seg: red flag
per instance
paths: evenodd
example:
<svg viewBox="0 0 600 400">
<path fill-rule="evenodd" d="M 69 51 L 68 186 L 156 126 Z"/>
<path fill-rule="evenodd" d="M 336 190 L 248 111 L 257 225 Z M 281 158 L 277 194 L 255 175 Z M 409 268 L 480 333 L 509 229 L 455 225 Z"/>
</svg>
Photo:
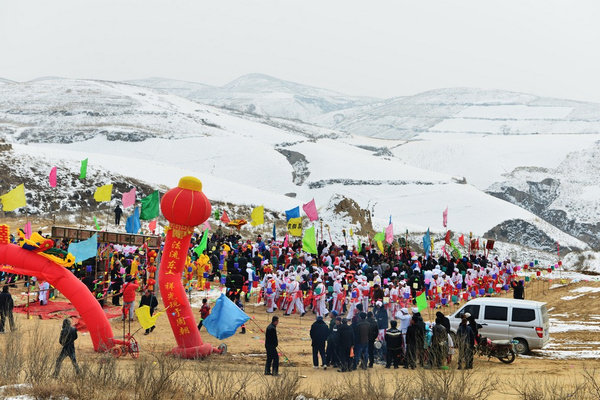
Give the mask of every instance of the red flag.
<svg viewBox="0 0 600 400">
<path fill-rule="evenodd" d="M 446 209 L 443 213 L 443 226 L 446 227 L 447 227 L 447 220 L 448 212 L 448 208 L 446 208 Z"/>
<path fill-rule="evenodd" d="M 460 244 L 460 245 L 464 247 L 465 246 L 464 235 L 461 235 L 458 240 Z"/>
<path fill-rule="evenodd" d="M 226 211 L 223 211 L 223 214 L 220 219 L 223 223 L 227 224 L 231 221 L 230 220 L 228 216 Z"/>
<path fill-rule="evenodd" d="M 150 231 L 154 231 L 156 230 L 157 220 L 154 220 L 150 222 L 148 228 Z"/>
<path fill-rule="evenodd" d="M 445 243 L 449 245 L 450 245 L 451 235 L 451 231 L 448 230 L 445 236 Z"/>
</svg>

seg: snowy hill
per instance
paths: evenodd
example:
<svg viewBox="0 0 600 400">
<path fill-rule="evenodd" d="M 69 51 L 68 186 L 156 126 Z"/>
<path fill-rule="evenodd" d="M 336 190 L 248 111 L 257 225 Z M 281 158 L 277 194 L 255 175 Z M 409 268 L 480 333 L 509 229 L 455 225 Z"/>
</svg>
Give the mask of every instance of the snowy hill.
<svg viewBox="0 0 600 400">
<path fill-rule="evenodd" d="M 321 114 L 366 104 L 376 100 L 366 97 L 350 96 L 327 90 L 299 84 L 279 79 L 262 74 L 250 74 L 241 77 L 221 87 L 204 85 L 196 83 L 156 78 L 127 81 L 129 83 L 161 90 L 184 97 L 197 102 L 263 116 L 302 120 L 307 121 Z"/>
<path fill-rule="evenodd" d="M 564 249 L 588 249 L 587 237 L 566 232 L 541 219 L 537 211 L 487 193 L 487 187 L 506 179 L 502 171 L 487 167 L 489 163 L 464 156 L 460 162 L 451 162 L 449 150 L 460 149 L 466 134 L 446 133 L 443 141 L 434 134 L 423 134 L 408 142 L 356 137 L 298 122 L 233 112 L 200 104 L 166 93 L 123 83 L 77 80 L 47 80 L 0 86 L 0 138 L 12 145 L 1 153 L 9 168 L 3 169 L 0 190 L 2 194 L 24 180 L 31 202 L 30 213 L 54 212 L 46 200 L 57 196 L 74 201 L 60 203 L 61 210 L 95 212 L 100 206 L 89 200 L 96 187 L 109 182 L 119 182 L 113 193 L 113 208 L 123 191 L 134 185 L 144 194 L 154 188 L 164 189 L 175 186 L 181 176 L 192 175 L 202 179 L 207 197 L 231 212 L 229 217 L 250 219 L 250 209 L 261 204 L 268 210 L 265 225 L 253 228 L 254 232 L 270 233 L 274 220 L 281 230 L 284 224 L 284 211 L 314 199 L 325 224 L 329 225 L 334 240 L 342 241 L 341 230 L 351 228 L 363 238 L 386 227 L 391 216 L 396 232 L 424 232 L 428 227 L 438 240 L 443 234 L 441 211 L 449 208 L 449 228 L 458 233 L 472 232 L 477 237 L 504 239 L 550 252 L 557 240 Z M 496 136 L 492 147 L 484 134 L 465 150 L 477 154 L 484 149 L 492 160 L 510 153 L 509 148 L 517 142 L 523 152 L 508 158 L 509 170 L 534 164 L 543 158 L 545 168 L 557 168 L 570 152 L 580 151 L 589 146 L 593 135 L 572 135 L 564 147 L 551 140 L 537 142 L 536 148 L 525 140 L 543 136 Z M 94 172 L 90 181 L 80 182 L 77 178 L 79 161 L 89 157 L 89 166 Z M 48 188 L 47 175 L 53 165 L 59 166 L 59 193 Z M 349 198 L 357 204 L 352 210 L 346 207 Z M 512 142 L 513 137 L 524 141 Z"/>
<path fill-rule="evenodd" d="M 410 139 L 420 133 L 470 133 L 502 135 L 555 134 L 582 133 L 580 134 L 600 133 L 600 104 L 558 99 L 542 98 L 531 95 L 504 91 L 463 88 L 450 88 L 430 91 L 412 96 L 395 98 L 354 108 L 329 113 L 310 120 L 315 124 L 358 135 L 389 139 Z"/>
</svg>

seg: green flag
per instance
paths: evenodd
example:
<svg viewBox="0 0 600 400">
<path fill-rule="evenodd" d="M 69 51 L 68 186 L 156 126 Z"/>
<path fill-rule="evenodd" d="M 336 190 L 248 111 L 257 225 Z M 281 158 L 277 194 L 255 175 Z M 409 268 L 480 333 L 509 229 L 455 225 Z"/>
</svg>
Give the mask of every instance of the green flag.
<svg viewBox="0 0 600 400">
<path fill-rule="evenodd" d="M 375 235 L 373 240 L 377 242 L 383 242 L 385 239 L 385 231 L 378 233 Z"/>
<path fill-rule="evenodd" d="M 207 245 L 207 230 L 204 230 L 204 232 L 201 240 L 198 246 L 195 247 L 194 250 L 197 254 L 198 256 L 202 255 L 203 251 L 206 249 Z"/>
<path fill-rule="evenodd" d="M 96 217 L 94 215 L 94 220 L 95 226 L 97 230 L 100 230 L 100 226 L 99 225 Z"/>
<path fill-rule="evenodd" d="M 219 220 L 221 216 L 220 215 L 220 211 L 217 209 L 215 209 L 213 215 L 213 217 L 215 220 Z"/>
<path fill-rule="evenodd" d="M 142 204 L 141 209 L 140 220 L 151 220 L 157 218 L 159 215 L 159 193 L 160 192 L 156 191 L 151 194 L 141 199 Z"/>
<path fill-rule="evenodd" d="M 316 235 L 315 231 L 314 226 L 313 226 L 306 230 L 305 231 L 303 236 L 302 243 L 303 245 L 302 250 L 310 254 L 318 254 L 317 250 L 316 241 Z"/>
<path fill-rule="evenodd" d="M 362 247 L 362 246 L 360 238 L 358 238 L 358 242 L 357 246 L 358 252 L 360 252 Z"/>
<path fill-rule="evenodd" d="M 451 251 L 453 257 L 457 259 L 461 259 L 462 257 L 461 253 L 457 247 L 455 245 L 453 241 L 450 241 L 450 244 L 453 250 L 452 253 Z"/>
<path fill-rule="evenodd" d="M 425 292 L 424 290 L 421 294 L 416 297 L 416 304 L 419 312 L 427 308 L 427 301 Z"/>
<path fill-rule="evenodd" d="M 87 167 L 88 159 L 86 159 L 81 161 L 80 174 L 79 179 L 85 179 L 87 174 Z"/>
</svg>

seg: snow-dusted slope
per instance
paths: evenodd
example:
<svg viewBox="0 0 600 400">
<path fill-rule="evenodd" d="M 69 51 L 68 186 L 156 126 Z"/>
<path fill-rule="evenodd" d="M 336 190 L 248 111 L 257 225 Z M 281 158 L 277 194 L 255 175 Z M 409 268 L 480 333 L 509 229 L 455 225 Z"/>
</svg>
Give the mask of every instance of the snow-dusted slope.
<svg viewBox="0 0 600 400">
<path fill-rule="evenodd" d="M 133 84 L 162 90 L 188 98 L 197 102 L 264 116 L 303 120 L 307 121 L 321 114 L 369 103 L 375 99 L 366 97 L 350 96 L 327 90 L 299 84 L 279 79 L 262 74 L 250 74 L 241 77 L 221 87 L 210 86 L 195 83 L 156 78 L 128 81 Z"/>
<path fill-rule="evenodd" d="M 224 130 L 235 129 L 240 118 L 231 116 L 225 111 L 190 101 L 180 97 L 128 84 L 100 81 L 62 79 L 38 81 L 0 86 L 0 132 L 9 142 L 66 142 L 88 140 L 100 134 L 112 140 L 140 141 L 153 137 L 221 136 Z M 332 130 L 296 123 L 293 130 L 309 136 L 321 136 Z M 247 123 L 239 128 L 244 129 L 255 124 Z M 275 132 L 261 124 L 265 131 Z M 280 134 L 282 128 L 275 131 Z"/>
<path fill-rule="evenodd" d="M 409 139 L 420 133 L 429 132 L 445 132 L 514 135 L 519 134 L 543 134 L 600 133 L 600 104 L 558 99 L 540 98 L 532 95 L 495 90 L 460 88 L 451 88 L 430 91 L 412 96 L 395 98 L 359 107 L 333 112 L 314 118 L 313 123 L 357 135 L 377 137 L 387 139 Z"/>
</svg>

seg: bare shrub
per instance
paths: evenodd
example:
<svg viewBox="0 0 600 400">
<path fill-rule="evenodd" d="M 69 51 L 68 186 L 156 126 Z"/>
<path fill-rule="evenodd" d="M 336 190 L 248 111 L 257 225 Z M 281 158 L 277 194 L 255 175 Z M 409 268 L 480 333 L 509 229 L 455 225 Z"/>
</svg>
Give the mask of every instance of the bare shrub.
<svg viewBox="0 0 600 400">
<path fill-rule="evenodd" d="M 256 395 L 248 395 L 247 400 L 269 400 L 292 399 L 296 398 L 298 396 L 299 388 L 299 376 L 296 372 L 286 371 L 277 376 L 269 376 L 259 375 L 261 385 L 259 389 L 254 391 Z"/>
<path fill-rule="evenodd" d="M 34 383 L 39 386 L 45 386 L 50 379 L 49 369 L 53 369 L 55 359 L 58 354 L 56 347 L 48 338 L 47 332 L 44 332 L 42 327 L 37 323 L 32 330 L 28 331 L 26 336 L 28 343 L 35 343 L 35 350 L 27 352 L 24 356 L 24 361 L 25 381 Z"/>
<path fill-rule="evenodd" d="M 540 380 L 532 377 L 522 379 L 520 384 L 515 386 L 515 390 L 518 394 L 519 398 L 523 400 L 560 400 L 564 399 L 577 400 L 591 399 L 586 392 L 586 384 L 571 380 L 567 380 L 563 377 L 549 380 Z"/>
<path fill-rule="evenodd" d="M 234 372 L 227 366 L 222 366 L 213 358 L 208 358 L 200 363 L 199 368 L 194 368 L 190 373 L 191 378 L 187 382 L 187 391 L 200 398 L 211 400 L 247 399 L 249 395 L 248 392 L 249 383 L 255 381 L 256 373 L 244 368 L 237 368 Z"/>
<path fill-rule="evenodd" d="M 419 374 L 417 380 L 419 384 L 417 387 L 411 388 L 414 392 L 409 392 L 411 398 L 418 399 L 470 400 L 483 400 L 488 398 L 495 390 L 499 383 L 497 378 L 489 376 L 484 379 L 479 379 L 475 374 L 476 369 L 464 370 L 450 369 L 446 370 L 442 369 L 431 369 Z"/>
<path fill-rule="evenodd" d="M 20 381 L 20 378 L 24 369 L 25 358 L 23 352 L 23 343 L 21 333 L 18 332 L 18 326 L 16 331 L 5 334 L 4 347 L 2 353 L 3 359 L 11 362 L 4 362 L 0 363 L 0 381 L 3 385 L 15 383 Z"/>
</svg>

